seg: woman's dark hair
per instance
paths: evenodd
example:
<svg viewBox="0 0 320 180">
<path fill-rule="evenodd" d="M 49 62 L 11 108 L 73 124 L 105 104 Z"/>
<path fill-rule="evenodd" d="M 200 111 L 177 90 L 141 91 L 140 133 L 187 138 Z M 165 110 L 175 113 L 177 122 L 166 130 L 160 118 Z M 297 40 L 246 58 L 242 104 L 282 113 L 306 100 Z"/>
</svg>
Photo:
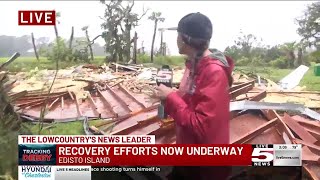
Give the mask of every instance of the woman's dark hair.
<svg viewBox="0 0 320 180">
<path fill-rule="evenodd" d="M 194 85 L 194 81 L 196 73 L 196 67 L 200 59 L 203 57 L 204 51 L 208 49 L 210 41 L 198 38 L 193 38 L 187 35 L 183 34 L 181 34 L 182 40 L 185 43 L 196 50 L 195 56 L 193 61 L 191 61 L 192 64 L 190 72 L 191 82 L 189 89 L 189 92 L 192 93 L 192 89 Z"/>
</svg>

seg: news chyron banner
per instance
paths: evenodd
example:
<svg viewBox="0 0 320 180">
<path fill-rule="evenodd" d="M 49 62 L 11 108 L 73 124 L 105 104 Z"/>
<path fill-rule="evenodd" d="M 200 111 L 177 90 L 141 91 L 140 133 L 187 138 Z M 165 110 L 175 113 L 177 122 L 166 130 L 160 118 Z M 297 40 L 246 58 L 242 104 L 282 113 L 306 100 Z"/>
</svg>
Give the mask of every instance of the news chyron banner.
<svg viewBox="0 0 320 180">
<path fill-rule="evenodd" d="M 89 180 L 92 176 L 92 172 L 101 171 L 116 171 L 120 172 L 119 168 L 123 167 L 122 171 L 126 171 L 125 166 L 133 166 L 136 171 L 159 171 L 162 166 L 301 166 L 301 145 L 297 144 L 271 145 L 258 144 L 254 145 L 248 144 L 199 145 L 155 144 L 155 136 L 65 136 L 57 135 L 55 136 L 19 136 L 19 180 L 27 179 L 29 180 L 36 179 L 67 180 L 65 179 Z"/>
</svg>

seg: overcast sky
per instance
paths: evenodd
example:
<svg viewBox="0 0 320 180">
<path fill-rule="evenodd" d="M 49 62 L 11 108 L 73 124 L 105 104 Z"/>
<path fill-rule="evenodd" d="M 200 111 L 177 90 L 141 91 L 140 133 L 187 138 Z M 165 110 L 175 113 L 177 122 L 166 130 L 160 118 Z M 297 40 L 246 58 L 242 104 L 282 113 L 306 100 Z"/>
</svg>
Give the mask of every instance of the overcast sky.
<svg viewBox="0 0 320 180">
<path fill-rule="evenodd" d="M 265 45 L 272 45 L 299 40 L 300 38 L 296 32 L 297 26 L 294 21 L 295 18 L 301 16 L 307 5 L 313 3 L 310 1 L 213 1 L 136 1 L 134 11 L 141 14 L 143 7 L 152 9 L 149 13 L 153 11 L 160 11 L 166 19 L 164 23 L 160 23 L 158 27 L 175 27 L 180 19 L 185 15 L 191 12 L 200 12 L 208 16 L 211 20 L 213 24 L 213 35 L 210 48 L 212 47 L 223 50 L 229 45 L 233 45 L 235 40 L 238 36 L 241 28 L 244 33 L 251 33 L 262 39 Z M 33 26 L 18 26 L 18 10 L 50 10 L 54 9 L 61 14 L 60 23 L 58 27 L 59 34 L 65 38 L 70 38 L 71 26 L 75 26 L 75 36 L 84 36 L 81 27 L 89 25 L 89 36 L 94 37 L 102 32 L 100 26 L 102 22 L 99 17 L 104 15 L 104 5 L 97 1 L 4 1 L 0 1 L 0 23 L 1 21 L 0 35 L 10 35 L 21 36 L 33 32 L 36 37 L 46 36 L 51 38 L 55 37 L 53 27 Z M 140 25 L 136 29 L 139 38 L 138 45 L 140 48 L 142 40 L 147 50 L 150 50 L 153 32 L 153 22 L 148 20 L 147 16 L 141 20 Z M 168 43 L 171 54 L 177 54 L 176 39 L 177 32 L 173 31 L 167 31 L 164 35 L 164 41 Z M 160 36 L 158 32 L 156 39 L 156 47 L 159 47 L 160 41 Z M 102 39 L 97 42 L 104 44 Z"/>
</svg>

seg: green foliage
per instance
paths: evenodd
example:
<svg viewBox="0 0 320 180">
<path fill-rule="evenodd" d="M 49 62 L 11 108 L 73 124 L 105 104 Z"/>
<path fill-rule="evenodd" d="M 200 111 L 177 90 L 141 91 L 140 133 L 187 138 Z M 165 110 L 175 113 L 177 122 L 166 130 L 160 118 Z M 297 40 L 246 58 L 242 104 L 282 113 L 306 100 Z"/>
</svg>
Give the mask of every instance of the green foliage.
<svg viewBox="0 0 320 180">
<path fill-rule="evenodd" d="M 74 52 L 73 50 L 68 48 L 66 40 L 59 38 L 58 41 L 55 41 L 51 43 L 48 47 L 44 47 L 39 51 L 40 55 L 46 57 L 50 61 L 54 61 L 58 60 L 61 62 L 66 62 L 79 61 L 88 63 L 90 62 L 88 49 L 87 44 L 87 42 L 83 41 L 76 41 L 76 43 L 74 47 L 73 46 Z"/>
<path fill-rule="evenodd" d="M 309 46 L 313 46 L 317 47 L 318 50 L 320 50 L 319 44 L 316 44 L 320 42 L 320 39 L 315 37 L 319 36 L 320 30 L 320 19 L 319 21 L 320 15 L 320 2 L 315 2 L 308 6 L 303 15 L 301 18 L 296 19 L 296 21 L 300 27 L 299 27 L 297 31 L 300 36 L 302 36 L 303 40 L 308 42 Z"/>
<path fill-rule="evenodd" d="M 287 62 L 285 58 L 284 57 L 281 57 L 277 58 L 277 59 L 270 62 L 271 66 L 277 68 L 283 69 L 287 68 Z"/>
<path fill-rule="evenodd" d="M 232 58 L 236 61 L 237 61 L 241 58 L 242 54 L 241 49 L 240 49 L 236 46 L 234 45 L 230 47 L 229 46 L 225 49 L 224 53 Z"/>
<path fill-rule="evenodd" d="M 236 65 L 239 66 L 244 66 L 248 65 L 251 61 L 250 62 L 249 58 L 245 57 L 242 57 L 236 61 Z"/>
<path fill-rule="evenodd" d="M 152 14 L 147 18 L 150 20 L 155 21 L 159 22 L 157 21 L 164 22 L 165 20 L 166 19 L 162 17 L 161 18 L 162 14 L 161 12 L 152 12 Z"/>
<path fill-rule="evenodd" d="M 108 61 L 124 61 L 124 57 L 127 57 L 126 61 L 129 61 L 130 57 L 131 38 L 130 36 L 132 27 L 138 26 L 139 20 L 144 16 L 147 11 L 140 17 L 135 13 L 132 12 L 133 7 L 134 5 L 134 1 L 123 1 L 119 0 L 111 1 L 104 1 L 100 0 L 100 2 L 106 6 L 104 17 L 104 22 L 100 25 L 104 31 L 102 35 L 106 43 L 106 52 L 111 55 L 108 57 Z"/>
<path fill-rule="evenodd" d="M 138 54 L 137 57 L 137 62 L 138 64 L 145 63 L 150 63 L 150 56 L 149 56 L 145 54 Z"/>
<path fill-rule="evenodd" d="M 259 66 L 264 66 L 267 64 L 265 63 L 264 62 L 261 58 L 261 57 L 256 56 L 252 58 L 251 65 L 252 67 Z"/>
<path fill-rule="evenodd" d="M 280 46 L 274 46 L 270 48 L 269 47 L 266 51 L 266 54 L 264 60 L 264 61 L 268 63 L 269 62 L 273 60 L 277 59 L 283 56 L 285 56 L 285 53 L 281 50 Z"/>
<path fill-rule="evenodd" d="M 155 56 L 154 58 L 154 62 L 150 64 L 153 65 L 157 65 L 155 66 L 161 65 L 165 65 L 180 66 L 184 65 L 185 60 L 183 56 Z M 149 64 L 150 62 L 151 57 L 145 54 L 138 54 L 137 59 L 137 63 L 145 63 Z"/>
<path fill-rule="evenodd" d="M 58 40 L 52 43 L 51 46 L 52 48 L 47 52 L 47 56 L 48 60 L 53 61 L 59 60 L 60 61 L 69 61 L 73 59 L 73 57 L 72 50 L 69 49 L 66 44 L 65 40 L 61 38 L 58 38 Z"/>
<path fill-rule="evenodd" d="M 310 54 L 311 62 L 313 62 L 320 63 L 320 50 L 318 51 L 313 52 Z"/>
</svg>

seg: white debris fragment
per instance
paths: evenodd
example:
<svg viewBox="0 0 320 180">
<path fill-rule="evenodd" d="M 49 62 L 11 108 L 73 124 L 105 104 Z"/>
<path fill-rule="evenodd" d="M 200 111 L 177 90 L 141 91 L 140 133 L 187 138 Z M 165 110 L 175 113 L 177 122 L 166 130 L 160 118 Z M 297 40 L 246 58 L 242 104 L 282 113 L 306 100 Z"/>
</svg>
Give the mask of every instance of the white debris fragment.
<svg viewBox="0 0 320 180">
<path fill-rule="evenodd" d="M 304 65 L 301 65 L 293 71 L 288 75 L 281 80 L 279 82 L 280 87 L 283 89 L 292 89 L 299 85 L 300 82 L 304 75 L 309 69 L 310 68 Z"/>
<path fill-rule="evenodd" d="M 148 80 L 152 79 L 153 75 L 153 73 L 151 69 L 143 69 L 143 71 L 136 77 L 140 80 Z"/>
</svg>

